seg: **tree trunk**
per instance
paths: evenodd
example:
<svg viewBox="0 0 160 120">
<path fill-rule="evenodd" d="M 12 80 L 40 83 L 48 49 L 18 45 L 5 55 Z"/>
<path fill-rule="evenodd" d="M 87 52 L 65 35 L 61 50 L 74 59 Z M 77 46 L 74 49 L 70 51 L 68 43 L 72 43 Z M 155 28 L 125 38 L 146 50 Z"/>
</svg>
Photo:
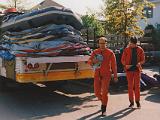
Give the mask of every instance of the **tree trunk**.
<svg viewBox="0 0 160 120">
<path fill-rule="evenodd" d="M 15 0 L 15 8 L 17 8 L 17 1 Z"/>
</svg>

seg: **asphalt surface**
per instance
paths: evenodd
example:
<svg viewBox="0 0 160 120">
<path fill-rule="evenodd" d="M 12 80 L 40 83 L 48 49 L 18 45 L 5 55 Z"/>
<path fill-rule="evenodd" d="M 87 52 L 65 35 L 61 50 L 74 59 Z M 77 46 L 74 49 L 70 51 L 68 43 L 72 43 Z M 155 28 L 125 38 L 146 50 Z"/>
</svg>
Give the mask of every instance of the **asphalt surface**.
<svg viewBox="0 0 160 120">
<path fill-rule="evenodd" d="M 51 88 L 47 88 L 43 86 L 40 87 L 32 85 L 28 85 L 12 89 L 9 89 L 4 91 L 0 91 L 0 120 L 96 120 L 100 119 L 109 120 L 117 120 L 121 119 L 122 120 L 160 120 L 160 88 L 158 87 L 152 88 L 152 89 L 141 92 L 141 99 L 142 109 L 136 109 L 136 105 L 134 109 L 128 109 L 128 104 L 129 106 L 127 91 L 126 89 L 120 90 L 121 89 L 110 90 L 108 107 L 107 108 L 107 115 L 104 119 L 100 117 L 101 112 L 100 111 L 100 103 L 94 95 L 93 90 L 92 82 L 88 82 L 87 84 L 82 81 L 70 81 L 72 82 L 67 82 L 62 86 L 58 88 L 53 87 Z M 146 68 L 144 72 L 151 75 L 158 71 L 157 67 L 153 68 Z"/>
</svg>

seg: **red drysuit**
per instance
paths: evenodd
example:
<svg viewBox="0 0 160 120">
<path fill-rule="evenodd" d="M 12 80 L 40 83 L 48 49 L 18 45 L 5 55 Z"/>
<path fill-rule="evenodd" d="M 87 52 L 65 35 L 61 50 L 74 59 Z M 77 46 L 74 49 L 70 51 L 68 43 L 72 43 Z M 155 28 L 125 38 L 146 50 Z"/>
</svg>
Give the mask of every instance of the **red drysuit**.
<svg viewBox="0 0 160 120">
<path fill-rule="evenodd" d="M 134 102 L 134 94 L 135 96 L 135 101 L 138 101 L 136 102 L 140 101 L 140 79 L 141 69 L 142 71 L 141 65 L 139 65 L 137 70 L 133 71 L 127 71 L 126 66 L 125 69 L 128 82 L 128 88 L 129 100 L 130 102 Z M 129 65 L 131 64 L 132 54 L 131 50 L 132 48 L 130 47 L 129 47 L 125 48 L 125 49 L 122 56 L 121 61 L 124 66 Z M 143 64 L 145 60 L 145 57 L 143 49 L 141 47 L 137 46 L 137 63 L 139 63 Z"/>
<path fill-rule="evenodd" d="M 94 89 L 95 95 L 99 98 L 97 99 L 101 100 L 102 104 L 103 105 L 107 106 L 108 98 L 108 90 L 111 77 L 112 69 L 114 73 L 115 76 L 117 74 L 117 70 L 116 59 L 114 54 L 111 50 L 107 48 L 103 51 L 99 48 L 99 49 L 94 50 L 90 58 L 89 58 L 88 62 L 91 66 L 93 64 L 93 60 L 96 54 L 100 54 L 103 55 L 103 60 L 101 65 L 100 68 L 99 68 L 95 70 L 94 79 Z"/>
</svg>

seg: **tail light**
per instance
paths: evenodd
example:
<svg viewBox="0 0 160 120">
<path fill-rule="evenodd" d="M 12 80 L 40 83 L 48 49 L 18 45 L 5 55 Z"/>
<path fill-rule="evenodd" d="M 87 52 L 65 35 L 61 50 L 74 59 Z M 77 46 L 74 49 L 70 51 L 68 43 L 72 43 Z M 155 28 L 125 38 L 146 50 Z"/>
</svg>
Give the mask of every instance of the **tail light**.
<svg viewBox="0 0 160 120">
<path fill-rule="evenodd" d="M 30 69 L 33 69 L 33 65 L 30 63 L 26 66 Z"/>
<path fill-rule="evenodd" d="M 37 63 L 35 63 L 34 66 L 34 68 L 39 68 L 39 64 Z"/>
</svg>

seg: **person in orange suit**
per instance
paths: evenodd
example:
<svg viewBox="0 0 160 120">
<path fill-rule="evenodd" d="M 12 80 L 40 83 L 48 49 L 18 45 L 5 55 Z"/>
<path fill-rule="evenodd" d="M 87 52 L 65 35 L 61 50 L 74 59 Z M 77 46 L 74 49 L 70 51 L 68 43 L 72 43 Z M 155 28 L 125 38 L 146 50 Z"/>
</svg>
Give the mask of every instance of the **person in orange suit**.
<svg viewBox="0 0 160 120">
<path fill-rule="evenodd" d="M 103 60 L 101 61 L 101 65 L 95 69 L 94 80 L 94 91 L 95 95 L 101 102 L 101 106 L 102 116 L 105 116 L 106 114 L 106 110 L 108 99 L 108 92 L 111 76 L 113 70 L 114 76 L 114 80 L 116 83 L 118 79 L 117 76 L 117 70 L 116 59 L 114 53 L 109 49 L 106 46 L 107 39 L 105 37 L 101 37 L 98 39 L 99 47 L 99 48 L 93 51 L 90 58 L 89 58 L 88 62 L 92 67 L 95 63 L 96 64 L 99 62 L 96 58 L 95 60 L 96 55 L 100 55 L 99 54 L 103 56 Z"/>
<path fill-rule="evenodd" d="M 145 60 L 145 57 L 143 49 L 139 46 L 137 46 L 137 39 L 136 37 L 132 37 L 130 40 L 129 44 L 128 45 L 124 50 L 122 56 L 121 61 L 124 66 L 124 70 L 125 68 L 128 84 L 128 92 L 130 104 L 129 106 L 131 109 L 134 105 L 134 98 L 135 96 L 135 101 L 137 105 L 137 108 L 139 108 L 141 107 L 140 102 L 140 80 L 142 68 L 141 65 L 144 64 Z"/>
</svg>

